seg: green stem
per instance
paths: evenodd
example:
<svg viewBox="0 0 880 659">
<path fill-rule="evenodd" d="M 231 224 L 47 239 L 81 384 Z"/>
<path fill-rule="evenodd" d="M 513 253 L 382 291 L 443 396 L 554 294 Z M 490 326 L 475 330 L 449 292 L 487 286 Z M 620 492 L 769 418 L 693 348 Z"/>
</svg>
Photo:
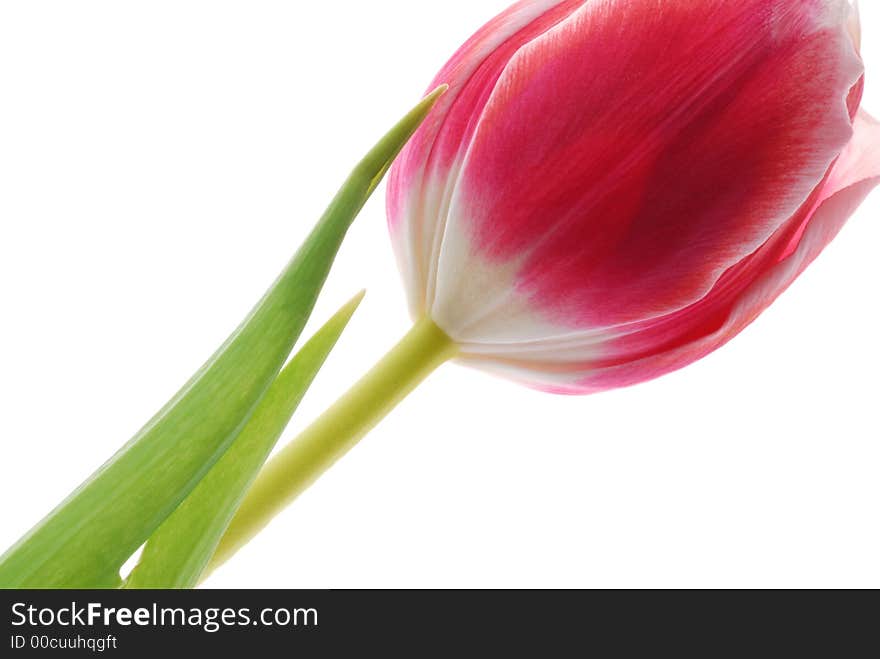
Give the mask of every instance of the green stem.
<svg viewBox="0 0 880 659">
<path fill-rule="evenodd" d="M 204 574 L 203 578 L 226 561 L 269 523 L 271 519 L 290 503 L 351 448 L 436 368 L 456 355 L 458 347 L 430 318 L 425 317 L 414 325 L 398 344 L 371 370 L 308 428 L 264 467 L 230 524 Z"/>
</svg>

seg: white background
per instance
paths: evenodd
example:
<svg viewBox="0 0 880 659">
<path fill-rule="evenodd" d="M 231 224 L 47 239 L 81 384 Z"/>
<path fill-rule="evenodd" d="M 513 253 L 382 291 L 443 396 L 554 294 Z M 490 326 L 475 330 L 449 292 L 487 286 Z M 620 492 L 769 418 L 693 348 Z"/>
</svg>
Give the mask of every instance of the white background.
<svg viewBox="0 0 880 659">
<path fill-rule="evenodd" d="M 0 429 L 0 550 L 14 541 L 137 430 L 233 329 L 292 254 L 354 162 L 418 97 L 442 62 L 507 1 L 170 2 L 3 2 L 0 6 Z M 208 584 L 215 587 L 880 587 L 880 437 L 878 413 L 879 192 L 866 203 L 832 246 L 777 304 L 731 344 L 698 364 L 649 384 L 593 397 L 569 398 L 540 394 L 452 364 L 443 368 Z M 316 311 L 312 329 L 363 286 L 369 295 L 282 441 L 289 439 L 380 356 L 409 327 L 402 291 L 387 238 L 381 190 L 351 231 Z M 863 2 L 868 110 L 880 111 L 880 3 Z"/>
</svg>

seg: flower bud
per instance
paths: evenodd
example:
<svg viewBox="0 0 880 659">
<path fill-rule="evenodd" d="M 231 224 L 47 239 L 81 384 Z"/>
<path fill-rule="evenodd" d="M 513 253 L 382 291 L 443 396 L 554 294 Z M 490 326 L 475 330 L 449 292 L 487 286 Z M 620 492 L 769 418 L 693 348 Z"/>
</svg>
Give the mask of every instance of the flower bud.
<svg viewBox="0 0 880 659">
<path fill-rule="evenodd" d="M 845 0 L 524 0 L 483 26 L 449 61 L 432 84 L 448 83 L 450 88 L 401 155 L 390 174 L 388 199 L 389 226 L 414 317 L 428 316 L 461 346 L 461 360 L 548 391 L 585 393 L 634 384 L 680 368 L 718 348 L 754 320 L 824 248 L 880 178 L 880 125 L 860 110 L 863 75 L 856 8 Z"/>
</svg>

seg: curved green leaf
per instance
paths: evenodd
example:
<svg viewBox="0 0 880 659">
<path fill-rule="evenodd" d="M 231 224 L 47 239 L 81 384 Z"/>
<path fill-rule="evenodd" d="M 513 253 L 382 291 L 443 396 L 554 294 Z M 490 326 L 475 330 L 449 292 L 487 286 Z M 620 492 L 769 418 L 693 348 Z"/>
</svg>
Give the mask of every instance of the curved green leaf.
<svg viewBox="0 0 880 659">
<path fill-rule="evenodd" d="M 403 145 L 422 122 L 441 93 L 442 87 L 422 101 L 373 148 L 350 176 L 299 251 L 245 321 L 207 363 L 139 433 L 53 511 L 0 558 L 0 588 L 30 587 L 79 588 L 119 587 L 119 569 L 177 507 L 228 448 L 280 370 L 308 318 L 345 233 Z"/>
</svg>

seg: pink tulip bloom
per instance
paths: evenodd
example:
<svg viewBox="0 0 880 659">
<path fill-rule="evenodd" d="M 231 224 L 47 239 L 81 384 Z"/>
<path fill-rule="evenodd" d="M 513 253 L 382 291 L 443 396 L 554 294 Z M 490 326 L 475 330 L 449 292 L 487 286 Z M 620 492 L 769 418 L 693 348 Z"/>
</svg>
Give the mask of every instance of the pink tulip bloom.
<svg viewBox="0 0 880 659">
<path fill-rule="evenodd" d="M 488 23 L 455 54 L 432 83 L 451 86 L 397 162 L 391 174 L 388 199 L 389 223 L 414 318 L 429 317 L 458 344 L 462 361 L 556 393 L 589 393 L 644 381 L 689 364 L 724 344 L 754 320 L 817 257 L 880 178 L 880 124 L 859 109 L 863 82 L 857 10 L 851 1 L 841 0 L 522 0 Z"/>
</svg>

